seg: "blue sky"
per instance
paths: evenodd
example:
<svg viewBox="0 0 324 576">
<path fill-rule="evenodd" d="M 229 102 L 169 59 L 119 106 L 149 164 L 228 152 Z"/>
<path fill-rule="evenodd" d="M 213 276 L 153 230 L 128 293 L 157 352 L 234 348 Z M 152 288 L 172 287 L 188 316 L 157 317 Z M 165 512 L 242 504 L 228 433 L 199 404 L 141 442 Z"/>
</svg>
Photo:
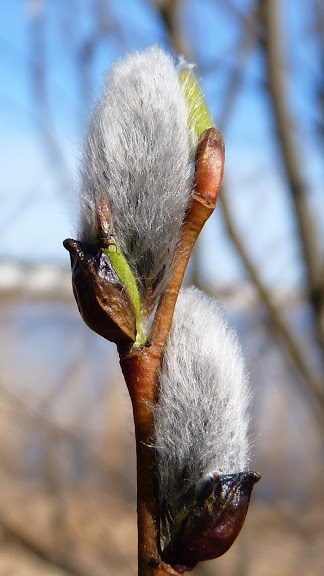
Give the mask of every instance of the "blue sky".
<svg viewBox="0 0 324 576">
<path fill-rule="evenodd" d="M 1 206 L 1 235 L 0 258 L 51 261 L 69 264 L 67 255 L 62 246 L 62 239 L 74 234 L 77 209 L 74 201 L 77 188 L 77 166 L 82 143 L 82 137 L 93 102 L 100 92 L 105 71 L 113 60 L 128 51 L 145 48 L 155 42 L 167 49 L 167 37 L 161 22 L 148 1 L 130 0 L 109 3 L 109 24 L 113 31 L 97 48 L 91 72 L 91 85 L 85 97 L 80 98 L 80 78 L 77 73 L 76 60 L 82 40 L 91 36 L 94 25 L 90 0 L 49 2 L 13 0 L 9 2 L 0 0 L 0 52 L 1 74 L 0 96 Z M 226 146 L 226 179 L 230 202 L 240 230 L 256 262 L 263 262 L 264 277 L 271 283 L 295 284 L 301 276 L 290 206 L 272 136 L 272 127 L 267 100 L 264 96 L 262 59 L 256 54 L 248 59 L 243 89 L 239 96 L 225 132 Z M 185 7 L 181 21 L 185 37 L 190 39 L 188 47 L 199 67 L 197 71 L 211 111 L 216 122 L 222 108 L 227 84 L 227 74 L 219 63 L 234 67 L 237 56 L 235 48 L 240 30 L 228 13 L 217 8 L 217 3 L 210 0 L 193 0 L 184 3 Z M 57 170 L 38 131 L 38 115 L 32 93 L 30 75 L 30 16 L 43 4 L 45 13 L 45 40 L 47 67 L 49 112 L 48 126 L 59 148 L 64 171 Z M 242 272 L 231 246 L 226 240 L 220 214 L 207 225 L 201 242 L 203 258 L 203 275 L 220 283 L 235 283 Z M 312 55 L 312 47 L 296 45 L 296 58 L 304 64 L 305 75 L 296 77 L 296 89 L 291 100 L 300 118 L 300 127 L 307 134 L 307 118 L 313 113 L 308 85 L 311 72 L 307 65 Z M 313 190 L 311 199 L 315 212 L 321 203 L 323 170 L 318 153 L 312 154 L 310 138 L 308 176 Z M 292 0 L 286 0 L 286 10 L 297 36 L 302 22 L 303 11 L 292 11 Z M 266 262 L 267 255 L 275 248 L 276 260 Z M 238 2 L 242 9 L 251 3 L 247 1 Z M 203 73 L 204 67 L 210 70 L 208 74 Z"/>
</svg>

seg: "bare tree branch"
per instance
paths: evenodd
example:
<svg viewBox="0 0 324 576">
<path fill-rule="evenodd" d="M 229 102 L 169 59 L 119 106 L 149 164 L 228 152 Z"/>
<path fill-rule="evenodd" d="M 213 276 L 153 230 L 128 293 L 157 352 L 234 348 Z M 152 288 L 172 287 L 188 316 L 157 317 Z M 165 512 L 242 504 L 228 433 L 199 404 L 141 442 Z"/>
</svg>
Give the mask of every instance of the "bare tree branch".
<svg viewBox="0 0 324 576">
<path fill-rule="evenodd" d="M 47 81 L 45 55 L 46 55 L 45 42 L 44 15 L 41 8 L 37 13 L 32 15 L 29 26 L 31 53 L 31 77 L 33 93 L 35 101 L 36 117 L 40 134 L 51 161 L 56 168 L 61 178 L 61 183 L 60 190 L 65 194 L 71 184 L 62 150 L 54 135 L 54 131 L 48 99 Z"/>
<path fill-rule="evenodd" d="M 267 310 L 273 324 L 288 350 L 291 359 L 305 381 L 310 391 L 317 402 L 322 414 L 320 420 L 321 427 L 323 427 L 324 402 L 324 395 L 320 380 L 312 371 L 306 362 L 304 352 L 291 332 L 283 318 L 282 314 L 275 304 L 270 293 L 264 285 L 261 277 L 257 269 L 253 264 L 235 227 L 223 189 L 221 203 L 224 217 L 224 221 L 230 238 L 247 272 L 258 292 L 260 298 Z"/>
<path fill-rule="evenodd" d="M 324 351 L 324 332 L 320 318 L 323 308 L 323 301 L 324 297 L 320 277 L 321 270 L 317 240 L 318 236 L 315 221 L 308 202 L 309 193 L 303 172 L 304 153 L 298 149 L 293 128 L 293 120 L 290 113 L 287 100 L 287 74 L 284 68 L 284 44 L 281 30 L 282 12 L 283 5 L 277 0 L 270 1 L 262 0 L 260 2 L 262 20 L 265 32 L 265 48 L 264 53 L 269 90 L 277 133 L 277 141 L 283 160 L 289 189 L 294 208 L 299 231 L 300 244 L 304 260 L 310 302 L 313 308 L 317 321 L 318 334 L 321 345 Z"/>
<path fill-rule="evenodd" d="M 315 97 L 318 107 L 317 132 L 321 140 L 322 146 L 324 142 L 324 77 L 323 73 L 324 67 L 324 6 L 322 0 L 315 0 L 314 5 L 314 12 L 313 16 L 314 22 L 314 28 L 316 36 L 316 40 L 319 66 L 319 76 L 316 80 L 315 85 Z"/>
<path fill-rule="evenodd" d="M 258 36 L 258 29 L 257 8 L 252 6 L 251 12 L 246 16 L 245 21 L 246 22 L 243 28 L 242 33 L 239 39 L 236 51 L 235 65 L 229 73 L 229 79 L 226 93 L 224 99 L 223 109 L 219 118 L 219 123 L 221 130 L 224 130 L 230 119 L 242 82 L 245 71 L 245 65 L 248 58 L 256 44 Z"/>
<path fill-rule="evenodd" d="M 189 48 L 187 45 L 186 40 L 179 28 L 178 22 L 178 18 L 179 4 L 178 0 L 168 0 L 156 1 L 152 1 L 161 17 L 161 18 L 168 33 L 171 45 L 177 54 L 181 54 L 188 58 L 190 57 Z"/>
<path fill-rule="evenodd" d="M 264 285 L 261 276 L 253 263 L 235 226 L 228 204 L 226 195 L 223 190 L 220 201 L 228 234 L 250 278 L 257 289 L 260 298 L 268 312 L 271 320 L 277 332 L 285 344 L 290 358 L 302 376 L 309 389 L 319 405 L 321 412 L 324 412 L 324 395 L 319 377 L 315 374 L 307 364 L 304 351 L 301 347 L 286 323 L 281 312 L 274 303 L 270 293 Z M 236 101 L 244 74 L 244 66 L 248 53 L 253 45 L 253 40 L 257 38 L 257 33 L 258 27 L 254 24 L 257 13 L 257 6 L 254 6 L 249 17 L 245 16 L 246 27 L 243 34 L 240 42 L 242 50 L 239 57 L 237 66 L 232 72 L 232 79 L 228 84 L 229 89 L 227 95 L 224 100 L 224 105 L 223 110 L 220 116 L 220 128 L 224 130 Z M 322 420 L 320 417 L 320 422 L 322 426 Z"/>
</svg>

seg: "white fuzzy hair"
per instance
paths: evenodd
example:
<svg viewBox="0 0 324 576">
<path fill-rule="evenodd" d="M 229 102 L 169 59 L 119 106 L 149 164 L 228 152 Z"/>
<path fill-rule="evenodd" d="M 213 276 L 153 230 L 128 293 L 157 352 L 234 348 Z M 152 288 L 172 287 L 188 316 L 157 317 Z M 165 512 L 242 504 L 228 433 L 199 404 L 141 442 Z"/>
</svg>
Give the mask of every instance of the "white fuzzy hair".
<svg viewBox="0 0 324 576">
<path fill-rule="evenodd" d="M 166 347 L 160 375 L 159 399 L 155 409 L 155 447 L 157 451 L 159 476 L 160 498 L 170 504 L 185 490 L 198 482 L 202 475 L 214 472 L 221 474 L 241 472 L 247 469 L 249 458 L 248 430 L 249 420 L 247 411 L 249 400 L 249 391 L 243 356 L 234 331 L 228 325 L 217 303 L 198 289 L 191 288 L 181 290 L 176 307 L 171 330 Z"/>
<path fill-rule="evenodd" d="M 189 202 L 193 177 L 193 154 L 188 127 L 188 110 L 178 78 L 178 73 L 171 58 L 159 48 L 152 47 L 141 53 L 133 53 L 113 65 L 107 76 L 103 94 L 94 111 L 87 136 L 81 171 L 81 211 L 79 229 L 80 240 L 92 242 L 96 224 L 95 215 L 96 200 L 101 200 L 109 206 L 112 220 L 111 232 L 133 271 L 140 287 L 143 280 L 159 285 L 156 292 L 161 293 L 164 284 L 163 278 L 170 265 L 175 247 L 179 239 L 181 225 Z"/>
</svg>

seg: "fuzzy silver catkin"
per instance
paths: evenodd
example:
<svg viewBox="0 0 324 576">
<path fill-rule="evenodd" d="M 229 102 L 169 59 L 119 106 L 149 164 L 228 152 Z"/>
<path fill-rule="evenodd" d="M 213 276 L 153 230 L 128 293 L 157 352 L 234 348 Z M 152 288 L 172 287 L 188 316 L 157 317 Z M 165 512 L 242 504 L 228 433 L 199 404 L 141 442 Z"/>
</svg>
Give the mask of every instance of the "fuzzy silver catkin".
<svg viewBox="0 0 324 576">
<path fill-rule="evenodd" d="M 103 94 L 93 114 L 87 136 L 81 172 L 81 211 L 79 229 L 79 236 L 81 240 L 91 243 L 96 224 L 95 215 L 96 200 L 101 199 L 109 206 L 112 220 L 111 232 L 133 271 L 138 284 L 153 281 L 153 288 L 160 294 L 163 287 L 163 278 L 171 263 L 173 253 L 179 238 L 181 226 L 190 197 L 193 175 L 193 154 L 188 127 L 188 111 L 178 78 L 178 73 L 171 58 L 156 46 L 141 53 L 134 53 L 114 64 L 107 76 Z"/>
<path fill-rule="evenodd" d="M 181 290 L 176 307 L 171 330 L 167 344 L 161 370 L 159 397 L 155 410 L 155 443 L 158 459 L 160 498 L 171 505 L 187 488 L 197 483 L 202 475 L 214 472 L 221 474 L 241 472 L 247 469 L 249 458 L 249 447 L 248 436 L 249 420 L 247 411 L 249 400 L 249 388 L 242 354 L 235 333 L 228 325 L 215 301 L 196 288 Z"/>
</svg>

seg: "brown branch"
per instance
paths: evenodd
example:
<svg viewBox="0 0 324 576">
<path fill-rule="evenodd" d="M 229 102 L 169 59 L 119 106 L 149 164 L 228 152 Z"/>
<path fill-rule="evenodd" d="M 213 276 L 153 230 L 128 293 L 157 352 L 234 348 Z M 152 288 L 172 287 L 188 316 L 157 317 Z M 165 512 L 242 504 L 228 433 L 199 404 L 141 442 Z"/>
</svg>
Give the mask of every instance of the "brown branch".
<svg viewBox="0 0 324 576">
<path fill-rule="evenodd" d="M 277 141 L 283 160 L 289 189 L 298 225 L 301 250 L 303 255 L 310 302 L 316 317 L 319 341 L 324 351 L 324 334 L 323 327 L 319 319 L 323 305 L 323 296 L 320 275 L 318 236 L 313 215 L 309 207 L 308 198 L 309 194 L 303 172 L 304 155 L 297 147 L 295 135 L 292 128 L 294 124 L 287 99 L 287 86 L 286 79 L 287 75 L 284 68 L 284 48 L 283 35 L 281 31 L 282 5 L 279 0 L 274 0 L 270 2 L 266 0 L 260 0 L 261 16 L 265 33 L 265 44 L 264 48 L 265 62 L 270 96 L 277 135 Z"/>
<path fill-rule="evenodd" d="M 177 252 L 173 277 L 162 297 L 155 316 L 150 337 L 151 345 L 141 350 L 126 352 L 119 350 L 121 367 L 129 390 L 132 402 L 135 428 L 137 460 L 137 499 L 139 576 L 149 576 L 172 575 L 177 573 L 171 568 L 163 564 L 160 559 L 159 529 L 158 489 L 155 471 L 156 467 L 155 454 L 151 446 L 153 435 L 153 412 L 152 407 L 157 399 L 157 376 L 160 368 L 164 346 L 168 335 L 177 298 L 187 264 L 194 244 L 204 224 L 214 209 L 195 197 L 183 228 L 182 239 Z"/>
<path fill-rule="evenodd" d="M 159 14 L 168 33 L 171 45 L 177 54 L 181 54 L 189 57 L 188 47 L 186 43 L 185 39 L 179 28 L 178 23 L 178 15 L 179 5 L 178 0 L 164 0 L 161 2 L 153 2 Z"/>
</svg>

